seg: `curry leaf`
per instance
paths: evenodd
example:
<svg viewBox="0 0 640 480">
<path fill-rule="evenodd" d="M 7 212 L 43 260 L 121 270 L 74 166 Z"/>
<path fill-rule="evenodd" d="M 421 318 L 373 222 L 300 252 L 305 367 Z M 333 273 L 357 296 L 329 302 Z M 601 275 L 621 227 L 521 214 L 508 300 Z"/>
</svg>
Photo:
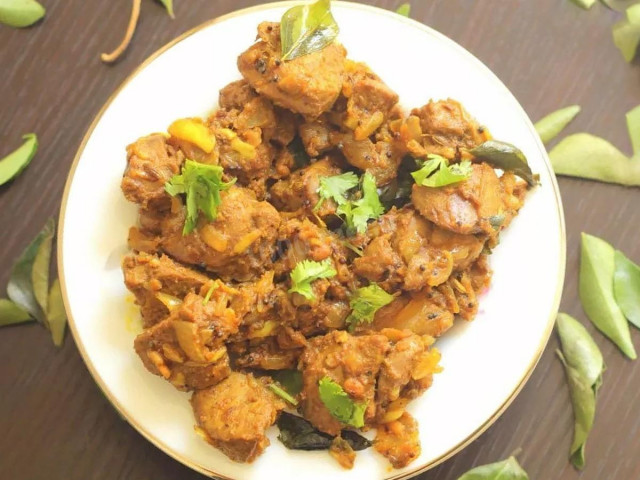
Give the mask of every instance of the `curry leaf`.
<svg viewBox="0 0 640 480">
<path fill-rule="evenodd" d="M 20 28 L 30 26 L 42 18 L 46 12 L 43 6 L 35 0 L 2 0 L 0 3 L 0 22 L 13 27 Z"/>
<path fill-rule="evenodd" d="M 583 233 L 579 285 L 579 291 L 582 305 L 589 318 L 599 330 L 618 346 L 623 353 L 632 359 L 636 359 L 636 353 L 630 337 L 629 326 L 620 308 L 616 302 L 613 289 L 615 266 L 615 251 L 610 244 L 599 238 Z"/>
<path fill-rule="evenodd" d="M 640 162 L 633 161 L 604 139 L 585 133 L 578 133 L 565 138 L 552 149 L 549 154 L 555 174 L 572 176 L 612 183 L 616 183 L 628 186 L 640 186 Z"/>
<path fill-rule="evenodd" d="M 23 136 L 24 141 L 23 145 L 4 158 L 0 160 L 0 186 L 11 180 L 21 173 L 30 163 L 38 148 L 38 143 L 37 136 L 32 133 Z"/>
<path fill-rule="evenodd" d="M 515 457 L 512 456 L 507 459 L 502 461 L 477 467 L 469 471 L 457 479 L 459 480 L 528 480 L 529 478 L 527 473 L 522 468 L 517 461 Z"/>
<path fill-rule="evenodd" d="M 33 321 L 33 319 L 28 312 L 24 310 L 13 302 L 7 299 L 0 299 L 0 327 Z"/>
<path fill-rule="evenodd" d="M 54 344 L 59 347 L 63 344 L 67 320 L 60 284 L 57 278 L 53 283 L 49 292 L 48 302 L 49 308 L 47 314 L 48 323 L 52 338 Z"/>
<path fill-rule="evenodd" d="M 626 10 L 626 18 L 615 24 L 612 31 L 613 35 L 613 39 L 616 46 L 621 52 L 626 61 L 630 63 L 635 58 L 640 42 L 640 4 L 636 4 Z"/>
<path fill-rule="evenodd" d="M 596 2 L 596 0 L 573 0 L 574 3 L 581 7 L 585 9 L 590 9 Z"/>
<path fill-rule="evenodd" d="M 574 413 L 575 422 L 574 429 L 574 436 L 570 451 L 570 459 L 576 468 L 583 469 L 585 460 L 584 454 L 587 437 L 592 427 L 595 416 L 595 394 L 592 386 L 588 384 L 584 378 L 576 369 L 569 365 L 563 355 L 560 351 L 555 351 L 564 365 L 569 387 Z"/>
<path fill-rule="evenodd" d="M 475 157 L 483 161 L 496 168 L 512 172 L 523 179 L 530 185 L 538 183 L 537 177 L 532 171 L 523 152 L 516 147 L 508 143 L 493 140 L 489 140 L 469 151 Z"/>
<path fill-rule="evenodd" d="M 331 12 L 330 0 L 319 0 L 312 4 L 294 6 L 285 13 L 281 20 L 281 30 L 282 60 L 290 60 L 323 49 L 333 42 L 339 32 L 339 28 Z"/>
<path fill-rule="evenodd" d="M 295 396 L 301 392 L 303 387 L 302 374 L 299 370 L 280 370 L 278 371 L 274 371 L 271 376 L 290 394 Z"/>
<path fill-rule="evenodd" d="M 166 8 L 167 12 L 171 18 L 175 18 L 173 7 L 173 0 L 157 0 Z"/>
<path fill-rule="evenodd" d="M 15 303 L 26 311 L 41 323 L 46 325 L 46 317 L 36 298 L 33 287 L 32 280 L 32 274 L 33 266 L 41 244 L 45 241 L 46 238 L 53 234 L 55 223 L 53 219 L 49 219 L 43 229 L 25 250 L 14 265 L 12 269 L 7 289 L 8 297 Z"/>
<path fill-rule="evenodd" d="M 634 154 L 636 155 L 640 155 L 640 105 L 627 113 L 626 116 L 627 126 Z"/>
<path fill-rule="evenodd" d="M 540 137 L 543 143 L 547 143 L 557 136 L 576 116 L 581 111 L 581 107 L 577 105 L 573 105 L 553 112 L 538 121 L 535 125 L 536 130 Z"/>
<path fill-rule="evenodd" d="M 403 16 L 408 17 L 410 16 L 411 7 L 411 3 L 403 3 L 405 4 L 401 4 L 396 10 L 396 13 Z"/>
<path fill-rule="evenodd" d="M 284 412 L 282 412 L 278 418 L 277 425 L 280 431 L 278 438 L 287 448 L 298 450 L 329 450 L 334 437 L 319 431 L 313 427 L 311 423 L 301 417 Z M 347 441 L 353 450 L 359 451 L 371 447 L 372 442 L 355 432 L 348 430 L 343 430 L 340 436 Z"/>
<path fill-rule="evenodd" d="M 620 12 L 624 11 L 639 0 L 601 0 L 603 4 L 604 4 L 611 9 Z"/>
<path fill-rule="evenodd" d="M 333 417 L 345 424 L 360 428 L 364 426 L 364 413 L 366 409 L 366 403 L 358 403 L 351 399 L 340 384 L 326 376 L 318 381 L 319 396 L 321 400 Z"/>
<path fill-rule="evenodd" d="M 629 259 L 621 251 L 616 251 L 615 254 L 614 292 L 616 301 L 626 318 L 636 327 L 640 328 L 640 267 Z"/>
<path fill-rule="evenodd" d="M 48 312 L 49 280 L 50 263 L 52 248 L 52 243 L 55 229 L 51 228 L 46 231 L 43 236 L 34 259 L 33 265 L 31 271 L 31 282 L 33 289 L 34 295 L 43 312 Z"/>
</svg>

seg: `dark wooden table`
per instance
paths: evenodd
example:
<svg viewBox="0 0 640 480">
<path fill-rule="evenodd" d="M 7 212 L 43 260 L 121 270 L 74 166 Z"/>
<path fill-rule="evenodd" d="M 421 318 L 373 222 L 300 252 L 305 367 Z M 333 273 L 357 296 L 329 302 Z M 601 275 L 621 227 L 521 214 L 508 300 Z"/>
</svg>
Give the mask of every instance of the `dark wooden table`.
<svg viewBox="0 0 640 480">
<path fill-rule="evenodd" d="M 5 285 L 13 261 L 51 215 L 57 215 L 67 173 L 80 142 L 94 116 L 113 91 L 142 60 L 174 37 L 206 20 L 260 2 L 253 0 L 176 0 L 176 18 L 173 22 L 156 2 L 144 1 L 140 23 L 131 48 L 121 62 L 112 67 L 100 63 L 99 54 L 114 47 L 119 41 L 129 17 L 129 1 L 41 0 L 49 10 L 44 22 L 30 29 L 14 30 L 0 24 L 0 156 L 18 147 L 22 133 L 37 132 L 42 146 L 30 168 L 13 183 L 0 188 L 0 285 Z M 621 17 L 599 5 L 586 12 L 566 0 L 414 0 L 412 16 L 453 38 L 487 64 L 513 92 L 533 119 L 568 104 L 581 104 L 584 110 L 567 132 L 586 131 L 605 137 L 623 150 L 630 151 L 623 114 L 640 102 L 640 61 L 628 66 L 612 44 L 611 25 Z M 202 478 L 152 446 L 117 415 L 95 385 L 70 336 L 61 350 L 56 349 L 44 329 L 34 325 L 0 329 L 0 478 L 15 480 L 136 479 L 181 480 Z M 530 381 L 504 415 L 482 436 L 461 453 L 419 478 L 423 480 L 453 480 L 475 465 L 497 461 L 522 448 L 518 457 L 532 479 L 636 480 L 640 478 L 640 363 L 625 360 L 614 346 L 596 332 L 595 337 L 604 354 L 608 368 L 599 399 L 596 422 L 587 447 L 587 467 L 580 476 L 567 461 L 573 426 L 572 412 L 563 371 L 553 352 L 558 343 L 554 335 Z M 571 179 L 560 178 L 567 224 L 568 260 L 562 309 L 585 321 L 577 293 L 580 231 L 586 231 L 605 238 L 640 262 L 640 190 Z M 389 9 L 397 7 L 397 0 L 365 1 Z M 640 347 L 640 334 L 633 330 L 634 341 Z"/>
</svg>

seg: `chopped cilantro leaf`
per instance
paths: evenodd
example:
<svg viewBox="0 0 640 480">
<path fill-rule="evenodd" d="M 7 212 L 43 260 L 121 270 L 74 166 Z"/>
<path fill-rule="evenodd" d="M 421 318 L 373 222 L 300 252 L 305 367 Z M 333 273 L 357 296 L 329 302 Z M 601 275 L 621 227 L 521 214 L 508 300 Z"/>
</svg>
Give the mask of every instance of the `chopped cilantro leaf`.
<svg viewBox="0 0 640 480">
<path fill-rule="evenodd" d="M 354 293 L 350 300 L 350 306 L 352 310 L 351 314 L 347 317 L 346 321 L 351 329 L 358 323 L 369 323 L 373 322 L 375 313 L 381 308 L 387 305 L 393 301 L 394 297 L 376 284 L 371 285 L 357 289 Z"/>
<path fill-rule="evenodd" d="M 358 403 L 352 400 L 344 390 L 340 384 L 326 376 L 318 381 L 319 395 L 321 400 L 333 416 L 342 423 L 358 428 L 364 427 L 364 415 L 367 406 L 366 403 Z"/>
<path fill-rule="evenodd" d="M 315 297 L 311 286 L 312 282 L 318 279 L 334 277 L 337 273 L 333 266 L 331 259 L 326 259 L 320 262 L 309 260 L 304 260 L 296 264 L 290 275 L 293 286 L 289 289 L 289 293 L 295 292 L 301 294 L 308 300 L 313 300 Z"/>
<path fill-rule="evenodd" d="M 472 172 L 471 162 L 467 160 L 457 164 L 450 165 L 447 159 L 438 155 L 429 155 L 420 169 L 412 173 L 413 178 L 418 185 L 429 187 L 440 187 L 460 182 L 467 179 L 471 176 Z"/>
</svg>

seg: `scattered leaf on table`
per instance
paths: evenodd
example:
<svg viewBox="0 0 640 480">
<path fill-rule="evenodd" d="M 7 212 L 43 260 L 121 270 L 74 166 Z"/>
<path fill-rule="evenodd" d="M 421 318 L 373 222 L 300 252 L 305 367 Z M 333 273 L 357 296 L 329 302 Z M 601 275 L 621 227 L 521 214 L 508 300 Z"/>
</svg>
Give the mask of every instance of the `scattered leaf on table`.
<svg viewBox="0 0 640 480">
<path fill-rule="evenodd" d="M 628 130 L 634 154 L 636 155 L 640 155 L 640 105 L 630 111 L 626 114 L 626 118 Z"/>
<path fill-rule="evenodd" d="M 408 17 L 410 16 L 411 7 L 411 3 L 403 3 L 405 4 L 401 4 L 396 10 L 396 13 L 403 16 Z"/>
<path fill-rule="evenodd" d="M 490 140 L 470 150 L 470 153 L 475 157 L 493 166 L 493 167 L 512 172 L 516 175 L 527 181 L 528 184 L 532 186 L 538 183 L 537 176 L 533 174 L 524 153 L 515 146 L 508 143 L 494 140 Z"/>
<path fill-rule="evenodd" d="M 27 312 L 10 300 L 6 299 L 0 299 L 0 327 L 22 323 L 35 320 Z"/>
<path fill-rule="evenodd" d="M 278 418 L 277 425 L 280 431 L 278 438 L 287 448 L 297 450 L 328 450 L 334 437 L 315 429 L 311 423 L 301 417 L 284 412 L 282 412 Z M 368 448 L 372 446 L 372 442 L 355 432 L 348 430 L 341 431 L 341 437 L 348 442 L 352 449 L 358 451 Z"/>
<path fill-rule="evenodd" d="M 585 9 L 590 9 L 595 4 L 597 0 L 572 0 L 574 3 L 581 7 Z"/>
<path fill-rule="evenodd" d="M 33 264 L 31 272 L 31 282 L 33 289 L 34 295 L 43 312 L 48 312 L 49 280 L 50 263 L 52 247 L 52 243 L 54 234 L 54 229 L 47 229 L 38 248 Z"/>
<path fill-rule="evenodd" d="M 599 330 L 618 346 L 623 353 L 632 359 L 636 359 L 636 353 L 630 337 L 629 325 L 615 299 L 613 289 L 615 266 L 615 251 L 611 245 L 602 239 L 582 233 L 582 242 L 581 261 L 579 279 L 579 292 L 582 305 L 589 318 Z"/>
<path fill-rule="evenodd" d="M 157 0 L 166 8 L 167 12 L 171 18 L 175 18 L 173 6 L 173 0 Z"/>
<path fill-rule="evenodd" d="M 477 467 L 469 471 L 457 479 L 459 480 L 528 480 L 529 478 L 527 473 L 522 468 L 517 461 L 515 457 L 511 456 L 508 459 L 498 462 Z"/>
<path fill-rule="evenodd" d="M 42 18 L 46 13 L 45 9 L 41 4 L 34 0 L 0 0 L 0 22 L 13 27 L 20 28 L 30 26 Z"/>
<path fill-rule="evenodd" d="M 583 469 L 585 460 L 584 454 L 587 437 L 592 427 L 595 416 L 595 394 L 592 386 L 588 385 L 585 379 L 575 368 L 568 364 L 564 356 L 560 351 L 556 351 L 564 366 L 569 386 L 574 413 L 575 424 L 574 425 L 574 436 L 570 451 L 570 459 L 576 468 Z"/>
<path fill-rule="evenodd" d="M 573 105 L 553 112 L 538 121 L 535 125 L 536 130 L 541 138 L 542 142 L 546 144 L 558 135 L 576 116 L 581 111 L 581 107 L 577 105 Z"/>
<path fill-rule="evenodd" d="M 615 298 L 618 305 L 627 319 L 636 327 L 640 328 L 640 267 L 629 259 L 621 251 L 615 251 L 614 293 Z"/>
<path fill-rule="evenodd" d="M 53 219 L 49 219 L 42 230 L 24 251 L 12 268 L 11 274 L 7 288 L 7 292 L 10 299 L 19 306 L 28 312 L 41 323 L 46 325 L 46 317 L 35 296 L 32 283 L 32 270 L 39 248 L 42 243 L 48 236 L 53 234 L 55 227 L 55 223 Z"/>
<path fill-rule="evenodd" d="M 11 180 L 21 173 L 29 164 L 34 156 L 38 148 L 38 142 L 36 134 L 31 133 L 23 136 L 25 142 L 17 149 L 7 156 L 0 160 L 0 186 Z"/>
<path fill-rule="evenodd" d="M 613 10 L 620 12 L 624 11 L 639 0 L 601 0 L 603 4 Z"/>
<path fill-rule="evenodd" d="M 584 378 L 589 385 L 594 386 L 594 394 L 601 383 L 602 374 L 605 368 L 603 357 L 596 343 L 583 325 L 578 321 L 567 314 L 559 313 L 556 324 L 564 356 L 566 363 L 577 370 Z"/>
<path fill-rule="evenodd" d="M 60 284 L 57 278 L 52 285 L 49 294 L 48 302 L 49 308 L 47 314 L 48 323 L 52 338 L 54 344 L 59 347 L 63 344 L 67 320 Z"/>
<path fill-rule="evenodd" d="M 640 186 L 640 163 L 631 160 L 610 143 L 604 139 L 585 133 L 578 133 L 565 138 L 560 142 L 548 153 L 554 170 L 557 175 L 565 175 L 631 186 Z"/>
<path fill-rule="evenodd" d="M 333 43 L 339 32 L 339 28 L 331 12 L 330 0 L 319 0 L 312 4 L 298 5 L 286 11 L 281 20 L 281 30 L 282 60 L 290 60 L 322 49 Z"/>
<path fill-rule="evenodd" d="M 640 3 L 630 7 L 626 11 L 626 18 L 615 24 L 612 31 L 615 45 L 621 52 L 626 61 L 630 63 L 635 58 L 640 42 Z"/>
</svg>

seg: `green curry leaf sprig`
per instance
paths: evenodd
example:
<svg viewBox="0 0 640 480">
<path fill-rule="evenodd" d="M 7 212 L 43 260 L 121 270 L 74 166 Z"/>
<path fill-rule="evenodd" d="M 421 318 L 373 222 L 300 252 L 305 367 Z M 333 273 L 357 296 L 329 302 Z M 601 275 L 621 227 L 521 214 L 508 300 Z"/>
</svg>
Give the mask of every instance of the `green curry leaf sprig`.
<svg viewBox="0 0 640 480">
<path fill-rule="evenodd" d="M 319 0 L 312 4 L 297 5 L 286 11 L 282 17 L 280 27 L 282 54 L 282 60 L 288 61 L 323 49 L 332 43 L 339 33 L 339 28 L 331 12 L 330 0 Z"/>
</svg>

